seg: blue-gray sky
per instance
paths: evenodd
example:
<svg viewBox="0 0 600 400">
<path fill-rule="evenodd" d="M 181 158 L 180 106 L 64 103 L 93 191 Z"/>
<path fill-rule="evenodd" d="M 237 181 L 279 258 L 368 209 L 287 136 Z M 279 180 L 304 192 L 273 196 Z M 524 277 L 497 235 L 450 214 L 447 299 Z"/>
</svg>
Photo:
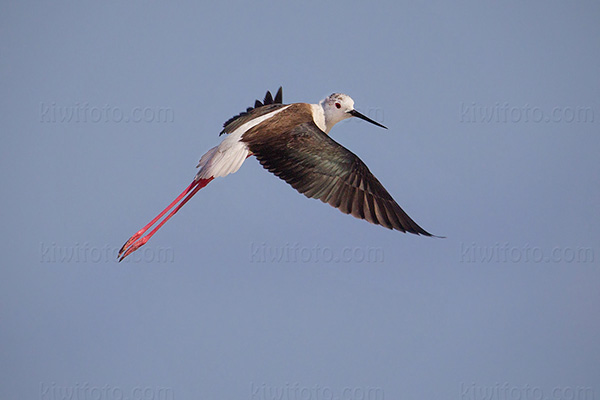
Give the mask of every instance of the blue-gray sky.
<svg viewBox="0 0 600 400">
<path fill-rule="evenodd" d="M 0 399 L 116 398 L 235 399 L 504 399 L 587 399 L 600 397 L 600 272 L 600 186 L 598 182 L 600 167 L 600 5 L 597 1 L 421 2 L 256 1 L 217 4 L 150 2 L 5 2 L 0 8 L 0 92 L 2 207 L 0 298 Z M 285 102 L 316 102 L 333 91 L 351 94 L 359 110 L 390 127 L 387 131 L 354 119 L 336 125 L 331 136 L 361 157 L 399 203 L 424 228 L 447 239 L 432 239 L 390 231 L 344 215 L 319 201 L 305 199 L 250 158 L 238 173 L 212 182 L 136 254 L 119 265 L 113 257 L 124 241 L 168 204 L 192 179 L 198 158 L 218 142 L 221 123 L 282 84 Z"/>
</svg>

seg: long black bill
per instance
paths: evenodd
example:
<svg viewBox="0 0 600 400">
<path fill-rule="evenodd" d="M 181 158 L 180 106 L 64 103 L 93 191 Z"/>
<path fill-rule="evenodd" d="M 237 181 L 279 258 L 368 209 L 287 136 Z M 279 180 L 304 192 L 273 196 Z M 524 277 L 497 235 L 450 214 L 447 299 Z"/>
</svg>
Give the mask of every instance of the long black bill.
<svg viewBox="0 0 600 400">
<path fill-rule="evenodd" d="M 388 129 L 387 127 L 371 119 L 366 116 L 355 110 L 348 111 L 348 113 L 349 113 L 355 117 L 357 117 L 373 124 L 383 128 Z"/>
</svg>

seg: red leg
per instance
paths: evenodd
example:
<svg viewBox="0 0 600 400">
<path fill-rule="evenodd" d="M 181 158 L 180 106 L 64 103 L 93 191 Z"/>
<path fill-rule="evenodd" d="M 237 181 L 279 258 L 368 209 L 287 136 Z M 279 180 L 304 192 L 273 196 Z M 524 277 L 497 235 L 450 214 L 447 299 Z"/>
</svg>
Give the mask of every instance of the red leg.
<svg viewBox="0 0 600 400">
<path fill-rule="evenodd" d="M 215 178 L 212 177 L 211 178 L 194 180 L 181 194 L 150 222 L 135 234 L 123 245 L 118 254 L 119 262 L 121 261 L 130 254 L 142 246 L 176 213 L 202 188 Z M 176 205 L 177 205 L 150 233 L 142 237 L 141 236 L 166 214 L 166 213 Z"/>
</svg>

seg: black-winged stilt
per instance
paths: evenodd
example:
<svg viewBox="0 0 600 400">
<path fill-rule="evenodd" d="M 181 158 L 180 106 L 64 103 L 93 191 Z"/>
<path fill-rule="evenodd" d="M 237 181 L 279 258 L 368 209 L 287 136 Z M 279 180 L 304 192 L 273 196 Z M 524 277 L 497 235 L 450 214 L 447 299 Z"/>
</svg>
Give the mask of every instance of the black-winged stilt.
<svg viewBox="0 0 600 400">
<path fill-rule="evenodd" d="M 433 237 L 407 215 L 362 161 L 354 154 L 333 140 L 328 134 L 335 124 L 347 118 L 357 117 L 383 128 L 388 128 L 354 110 L 354 102 L 349 96 L 339 93 L 332 94 L 317 104 L 298 103 L 282 104 L 282 88 L 280 87 L 274 98 L 268 91 L 263 101 L 256 100 L 255 105 L 228 120 L 220 134 L 228 134 L 222 142 L 202 156 L 198 165 L 199 170 L 191 184 L 166 208 L 148 224 L 129 239 L 119 251 L 119 262 L 146 243 L 150 237 L 192 197 L 212 180 L 236 172 L 248 156 L 254 155 L 265 168 L 284 180 L 299 192 L 310 198 L 316 198 L 337 208 L 347 214 L 390 229 Z M 173 210 L 147 235 L 141 236 L 162 218 L 171 209 Z"/>
</svg>

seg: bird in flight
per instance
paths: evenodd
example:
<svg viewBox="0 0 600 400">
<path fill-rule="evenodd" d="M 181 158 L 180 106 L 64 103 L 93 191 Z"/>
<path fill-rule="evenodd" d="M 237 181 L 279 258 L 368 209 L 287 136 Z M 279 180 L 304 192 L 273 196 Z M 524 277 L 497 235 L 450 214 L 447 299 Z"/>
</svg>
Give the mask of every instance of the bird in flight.
<svg viewBox="0 0 600 400">
<path fill-rule="evenodd" d="M 347 95 L 339 93 L 332 94 L 317 104 L 298 103 L 282 104 L 282 88 L 280 87 L 274 98 L 268 90 L 263 101 L 256 100 L 254 106 L 226 121 L 220 135 L 227 134 L 218 146 L 214 147 L 201 157 L 198 166 L 199 170 L 191 184 L 157 216 L 128 240 L 118 252 L 119 262 L 142 246 L 186 203 L 201 189 L 214 179 L 236 172 L 248 156 L 255 156 L 263 167 L 285 181 L 306 197 L 318 199 L 338 209 L 344 213 L 390 229 L 426 236 L 434 236 L 423 229 L 407 215 L 362 161 L 355 155 L 330 137 L 329 132 L 336 123 L 354 116 L 383 128 L 387 128 L 354 109 L 354 101 Z M 143 235 L 159 221 L 152 231 Z"/>
</svg>

